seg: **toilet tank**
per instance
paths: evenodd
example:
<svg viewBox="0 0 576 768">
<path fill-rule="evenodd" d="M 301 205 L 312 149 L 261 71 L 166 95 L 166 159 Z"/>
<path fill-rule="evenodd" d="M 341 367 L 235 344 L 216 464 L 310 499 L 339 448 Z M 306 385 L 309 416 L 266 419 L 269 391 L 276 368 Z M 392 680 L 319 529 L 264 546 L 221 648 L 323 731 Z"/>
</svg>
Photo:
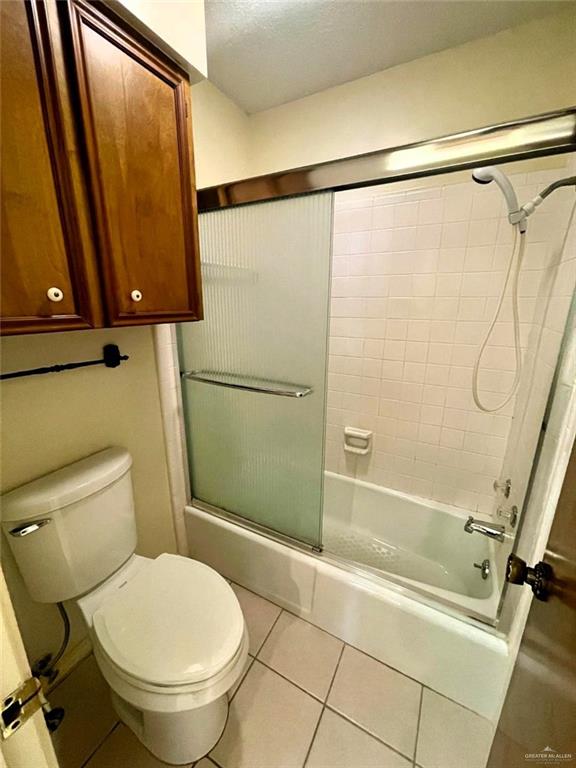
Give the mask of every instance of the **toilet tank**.
<svg viewBox="0 0 576 768">
<path fill-rule="evenodd" d="M 131 455 L 124 449 L 113 446 L 35 480 L 2 496 L 1 524 L 31 597 L 36 601 L 50 603 L 59 602 L 86 593 L 113 573 L 134 553 L 137 540 L 130 469 L 132 462 Z"/>
</svg>

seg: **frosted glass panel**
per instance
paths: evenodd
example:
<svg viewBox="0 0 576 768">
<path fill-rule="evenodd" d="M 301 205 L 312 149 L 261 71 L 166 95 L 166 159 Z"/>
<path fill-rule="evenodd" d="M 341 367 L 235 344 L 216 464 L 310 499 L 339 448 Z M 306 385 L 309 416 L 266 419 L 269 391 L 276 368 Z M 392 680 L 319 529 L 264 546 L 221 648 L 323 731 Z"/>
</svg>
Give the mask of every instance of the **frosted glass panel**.
<svg viewBox="0 0 576 768">
<path fill-rule="evenodd" d="M 332 212 L 332 194 L 320 194 L 207 213 L 199 216 L 204 287 L 205 321 L 179 326 L 181 366 L 193 376 L 182 380 L 185 405 L 193 497 L 312 545 L 320 544 L 322 497 L 326 359 Z"/>
</svg>

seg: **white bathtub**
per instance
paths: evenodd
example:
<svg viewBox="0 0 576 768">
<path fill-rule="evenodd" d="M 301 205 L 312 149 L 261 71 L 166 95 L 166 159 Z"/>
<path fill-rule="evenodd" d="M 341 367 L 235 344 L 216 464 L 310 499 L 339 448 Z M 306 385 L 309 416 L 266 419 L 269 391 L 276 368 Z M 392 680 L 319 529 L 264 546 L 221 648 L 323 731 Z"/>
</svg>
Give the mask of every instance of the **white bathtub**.
<svg viewBox="0 0 576 768">
<path fill-rule="evenodd" d="M 430 501 L 326 471 L 324 492 L 323 545 L 325 551 L 381 574 L 422 594 L 430 595 L 444 604 L 463 609 L 470 616 L 490 620 L 495 619 L 500 596 L 499 579 L 495 571 L 494 542 L 479 534 L 468 534 L 463 530 L 468 513 L 460 509 L 436 502 Z M 486 558 L 490 561 L 490 574 L 486 580 L 474 563 L 481 564 Z"/>
<path fill-rule="evenodd" d="M 357 572 L 323 554 L 307 553 L 195 506 L 186 506 L 185 515 L 190 556 L 207 563 L 232 580 L 275 602 L 383 662 L 491 720 L 497 719 L 508 678 L 510 663 L 507 641 L 493 630 L 465 617 L 459 617 L 433 607 L 430 597 L 415 592 L 408 577 L 395 576 L 398 583 L 391 583 L 382 578 Z"/>
</svg>

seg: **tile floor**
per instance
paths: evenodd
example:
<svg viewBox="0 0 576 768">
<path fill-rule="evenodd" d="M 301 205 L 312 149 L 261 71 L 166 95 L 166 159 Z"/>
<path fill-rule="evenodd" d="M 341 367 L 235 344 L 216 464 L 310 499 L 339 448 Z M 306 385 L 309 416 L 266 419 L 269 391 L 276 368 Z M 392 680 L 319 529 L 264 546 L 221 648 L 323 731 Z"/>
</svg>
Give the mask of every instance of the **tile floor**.
<svg viewBox="0 0 576 768">
<path fill-rule="evenodd" d="M 224 734 L 209 756 L 196 763 L 197 768 L 367 768 L 484 768 L 493 735 L 493 726 L 481 717 L 355 649 L 242 587 L 233 585 L 244 612 L 250 635 L 250 655 L 242 679 L 232 693 L 229 718 Z M 164 765 L 147 752 L 127 728 L 120 723 L 110 732 L 110 714 L 106 713 L 103 717 L 108 730 L 87 760 L 81 749 L 63 751 L 61 742 L 59 753 L 62 768 L 158 768 Z M 94 674 L 88 668 L 83 674 Z"/>
</svg>

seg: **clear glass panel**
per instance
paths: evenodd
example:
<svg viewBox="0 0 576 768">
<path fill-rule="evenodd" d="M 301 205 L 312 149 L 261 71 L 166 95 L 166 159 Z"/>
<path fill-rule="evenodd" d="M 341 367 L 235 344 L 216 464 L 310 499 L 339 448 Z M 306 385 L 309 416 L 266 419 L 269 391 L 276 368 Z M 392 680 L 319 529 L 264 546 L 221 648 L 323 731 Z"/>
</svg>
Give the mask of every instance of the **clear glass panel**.
<svg viewBox="0 0 576 768">
<path fill-rule="evenodd" d="M 332 195 L 327 193 L 201 214 L 200 227 L 206 320 L 179 326 L 181 365 L 191 376 L 183 376 L 183 384 L 193 497 L 312 545 L 320 544 L 321 528 L 326 361 L 330 257 L 332 230 Z"/>
</svg>

